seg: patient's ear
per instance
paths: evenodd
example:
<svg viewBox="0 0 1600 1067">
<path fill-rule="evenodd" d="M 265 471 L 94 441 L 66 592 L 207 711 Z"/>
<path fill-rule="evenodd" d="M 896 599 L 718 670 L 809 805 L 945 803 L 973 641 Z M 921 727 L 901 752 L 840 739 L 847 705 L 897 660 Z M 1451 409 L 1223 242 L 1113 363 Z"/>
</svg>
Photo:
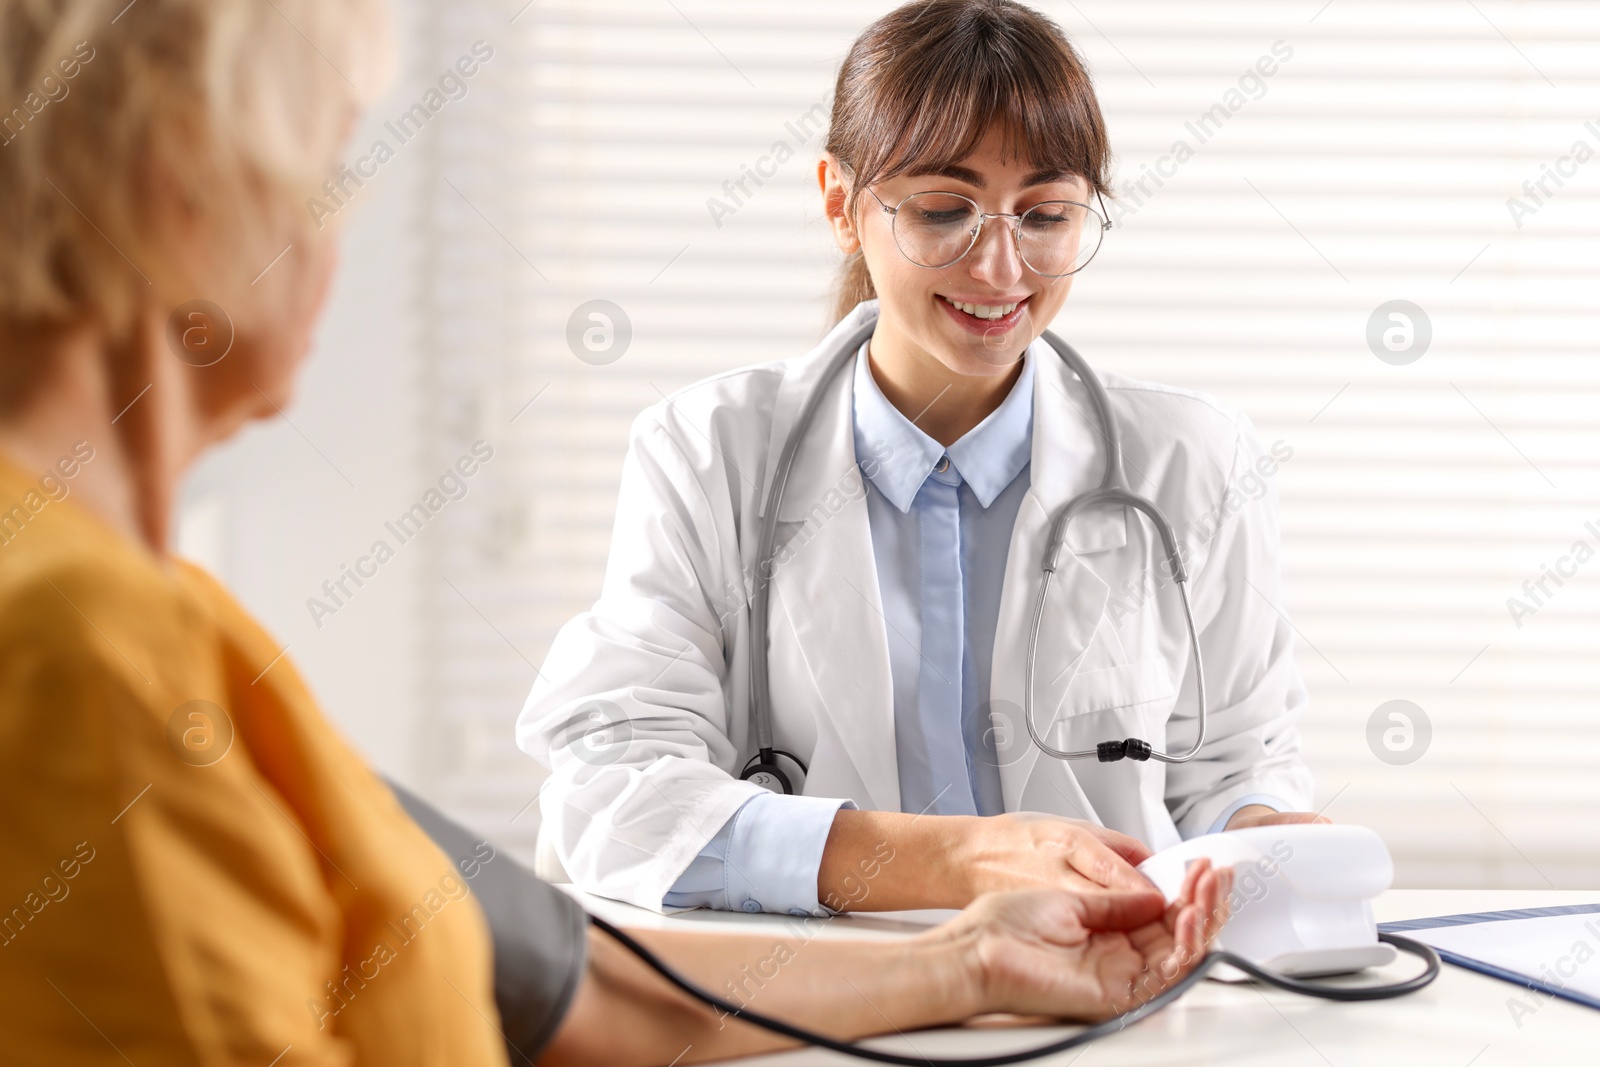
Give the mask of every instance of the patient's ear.
<svg viewBox="0 0 1600 1067">
<path fill-rule="evenodd" d="M 834 235 L 838 248 L 848 256 L 860 251 L 861 245 L 854 219 L 847 210 L 850 187 L 845 177 L 844 167 L 832 153 L 825 152 L 817 164 L 817 177 L 823 200 L 824 215 Z"/>
</svg>

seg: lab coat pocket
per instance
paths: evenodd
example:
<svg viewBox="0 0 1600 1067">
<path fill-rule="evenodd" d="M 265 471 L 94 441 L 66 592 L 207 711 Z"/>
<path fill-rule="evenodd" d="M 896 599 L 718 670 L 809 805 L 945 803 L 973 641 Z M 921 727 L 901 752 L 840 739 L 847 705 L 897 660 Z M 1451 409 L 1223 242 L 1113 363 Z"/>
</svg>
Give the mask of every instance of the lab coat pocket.
<svg viewBox="0 0 1600 1067">
<path fill-rule="evenodd" d="M 1115 666 L 1078 672 L 1066 689 L 1056 710 L 1057 717 L 1061 719 L 1124 708 L 1143 710 L 1141 706 L 1170 699 L 1176 690 L 1169 663 L 1160 658 L 1151 658 Z"/>
</svg>

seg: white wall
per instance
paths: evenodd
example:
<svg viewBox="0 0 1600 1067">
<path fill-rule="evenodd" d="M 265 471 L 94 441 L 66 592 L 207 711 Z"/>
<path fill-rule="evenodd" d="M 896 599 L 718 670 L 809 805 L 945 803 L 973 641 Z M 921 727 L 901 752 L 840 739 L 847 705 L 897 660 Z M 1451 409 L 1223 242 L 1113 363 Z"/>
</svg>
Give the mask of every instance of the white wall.
<svg viewBox="0 0 1600 1067">
<path fill-rule="evenodd" d="M 283 418 L 252 427 L 202 462 L 186 488 L 181 548 L 211 567 L 280 641 L 346 735 L 379 769 L 410 783 L 421 776 L 427 757 L 417 750 L 420 643 L 416 588 L 424 556 L 402 551 L 336 613 L 315 626 L 306 602 L 381 535 L 383 520 L 406 507 L 421 489 L 415 472 L 419 454 L 415 296 L 421 253 L 416 218 L 422 156 L 400 156 L 351 204 L 341 266 L 295 401 Z M 351 141 L 365 145 L 394 102 L 414 95 L 419 3 L 409 0 L 397 6 L 407 58 L 398 84 Z"/>
</svg>

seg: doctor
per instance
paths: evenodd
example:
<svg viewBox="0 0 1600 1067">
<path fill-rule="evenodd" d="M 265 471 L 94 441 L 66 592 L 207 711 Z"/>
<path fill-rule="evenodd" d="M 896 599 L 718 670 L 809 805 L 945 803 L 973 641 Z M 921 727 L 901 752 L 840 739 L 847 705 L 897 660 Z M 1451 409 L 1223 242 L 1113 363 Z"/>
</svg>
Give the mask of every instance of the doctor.
<svg viewBox="0 0 1600 1067">
<path fill-rule="evenodd" d="M 987 889 L 1044 885 L 1088 890 L 1142 885 L 1131 865 L 1184 837 L 1240 826 L 1315 820 L 1296 724 L 1307 702 L 1280 597 L 1277 518 L 1269 479 L 1282 455 L 1264 448 L 1245 417 L 1198 393 L 1104 375 L 1132 488 L 1161 507 L 1183 543 L 1210 707 L 1205 745 L 1188 763 L 1061 761 L 1040 753 L 1022 720 L 1025 657 L 1051 520 L 1072 497 L 1098 484 L 1108 456 L 1086 389 L 1039 334 L 1060 316 L 1075 276 L 1102 240 L 1108 147 L 1098 104 L 1082 64 L 1054 22 L 1010 0 L 935 0 L 905 5 L 871 25 L 854 44 L 840 69 L 819 180 L 826 219 L 846 260 L 837 325 L 812 353 L 717 375 L 645 410 L 633 426 L 602 597 L 559 633 L 518 724 L 518 743 L 552 772 L 541 796 L 540 872 L 646 908 L 689 906 L 796 913 L 962 906 Z M 1196 695 L 1188 632 L 1158 538 L 1137 513 L 1101 508 L 1075 521 L 1043 611 L 1032 705 L 1038 732 L 1053 747 L 1076 750 L 1128 736 L 1181 752 L 1197 737 Z M 750 712 L 751 596 L 770 582 L 766 658 L 778 765 L 794 792 L 773 792 L 741 777 L 756 755 Z M 815 388 L 821 401 L 802 436 L 779 510 L 776 552 L 761 559 L 756 545 L 776 459 Z M 843 372 L 825 379 L 822 366 L 844 339 L 875 318 L 876 328 Z"/>
</svg>

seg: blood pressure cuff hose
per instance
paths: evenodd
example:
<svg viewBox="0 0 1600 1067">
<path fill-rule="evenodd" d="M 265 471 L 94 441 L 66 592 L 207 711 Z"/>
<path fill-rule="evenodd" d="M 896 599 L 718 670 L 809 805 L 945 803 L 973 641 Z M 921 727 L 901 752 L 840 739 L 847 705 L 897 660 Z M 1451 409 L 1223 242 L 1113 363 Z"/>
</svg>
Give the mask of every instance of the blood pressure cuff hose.
<svg viewBox="0 0 1600 1067">
<path fill-rule="evenodd" d="M 485 851 L 486 842 L 391 780 L 388 785 L 409 815 L 462 874 L 486 918 L 492 936 L 494 994 L 511 1063 L 534 1062 L 556 1032 L 569 1007 L 586 967 L 586 914 L 575 901 L 502 853 Z"/>
</svg>

